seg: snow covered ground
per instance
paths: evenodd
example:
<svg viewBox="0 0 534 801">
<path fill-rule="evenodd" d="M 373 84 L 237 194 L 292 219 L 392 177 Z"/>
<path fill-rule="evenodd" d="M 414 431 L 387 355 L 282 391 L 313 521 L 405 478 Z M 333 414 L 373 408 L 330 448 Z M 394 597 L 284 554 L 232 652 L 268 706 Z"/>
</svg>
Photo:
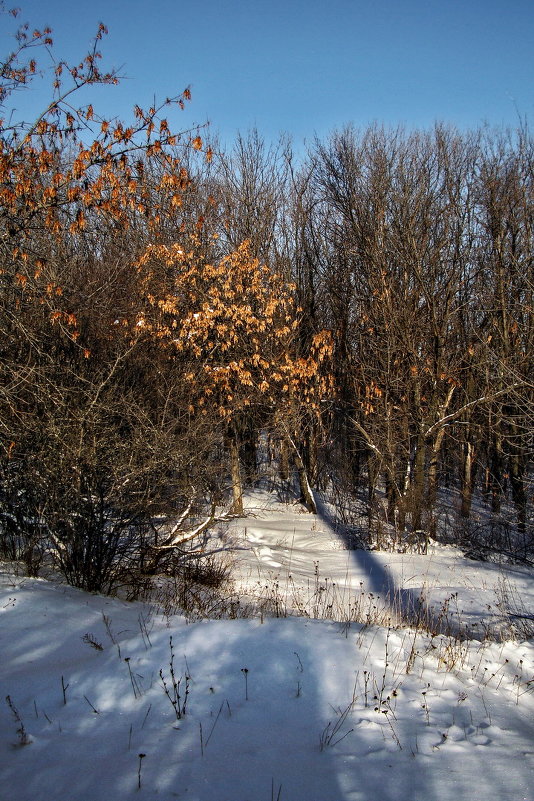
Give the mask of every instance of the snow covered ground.
<svg viewBox="0 0 534 801">
<path fill-rule="evenodd" d="M 221 543 L 231 550 L 241 608 L 253 607 L 258 614 L 253 618 L 189 621 L 184 616 L 163 614 L 160 607 L 89 595 L 61 584 L 17 576 L 5 565 L 0 574 L 0 801 L 125 801 L 129 799 L 212 801 L 534 801 L 534 643 L 523 617 L 534 612 L 534 571 L 468 561 L 455 549 L 433 547 L 427 555 L 347 551 L 323 518 L 274 501 L 267 493 L 255 492 L 247 500 L 252 517 L 232 522 Z M 440 633 L 433 636 L 405 623 L 428 604 Z M 446 636 L 446 627 L 470 636 L 466 639 Z M 491 627 L 498 641 L 480 641 Z"/>
<path fill-rule="evenodd" d="M 241 594 L 253 593 L 259 605 L 277 595 L 283 609 L 341 621 L 356 615 L 363 620 L 376 616 L 376 608 L 383 610 L 382 622 L 413 622 L 421 605 L 430 609 L 434 624 L 443 632 L 461 633 L 479 640 L 491 632 L 495 636 L 509 636 L 514 625 L 521 626 L 520 619 L 511 617 L 510 613 L 528 611 L 534 615 L 534 571 L 525 567 L 508 565 L 504 568 L 497 564 L 466 559 L 456 547 L 430 546 L 427 554 L 347 550 L 342 535 L 337 534 L 325 514 L 311 516 L 298 504 L 282 504 L 267 492 L 256 491 L 246 497 L 247 518 L 235 521 L 226 536 L 236 550 L 233 568 Z"/>
</svg>

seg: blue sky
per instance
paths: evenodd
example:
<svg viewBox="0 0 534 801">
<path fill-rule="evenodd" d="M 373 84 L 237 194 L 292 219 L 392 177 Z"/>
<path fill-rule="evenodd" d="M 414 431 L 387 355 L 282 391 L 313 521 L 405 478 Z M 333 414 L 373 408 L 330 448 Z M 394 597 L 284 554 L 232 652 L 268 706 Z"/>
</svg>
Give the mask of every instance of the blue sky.
<svg viewBox="0 0 534 801">
<path fill-rule="evenodd" d="M 297 146 L 351 122 L 362 128 L 375 121 L 393 126 L 430 127 L 437 119 L 468 129 L 484 123 L 516 126 L 519 114 L 531 123 L 534 116 L 534 2 L 530 0 L 289 0 L 204 0 L 200 2 L 169 0 L 6 0 L 6 6 L 20 5 L 22 19 L 34 26 L 49 24 L 53 29 L 57 55 L 77 59 L 85 52 L 100 19 L 110 28 L 102 45 L 105 65 L 119 67 L 127 77 L 117 89 L 99 89 L 92 99 L 96 108 L 109 115 L 128 116 L 132 104 L 149 105 L 154 95 L 162 99 L 191 85 L 194 100 L 175 122 L 184 127 L 209 120 L 224 144 L 255 125 L 266 139 L 276 139 L 280 131 L 291 134 Z M 39 107 L 40 97 L 36 89 L 20 99 L 19 108 Z M 1 16 L 0 43 L 4 54 L 8 19 Z"/>
</svg>

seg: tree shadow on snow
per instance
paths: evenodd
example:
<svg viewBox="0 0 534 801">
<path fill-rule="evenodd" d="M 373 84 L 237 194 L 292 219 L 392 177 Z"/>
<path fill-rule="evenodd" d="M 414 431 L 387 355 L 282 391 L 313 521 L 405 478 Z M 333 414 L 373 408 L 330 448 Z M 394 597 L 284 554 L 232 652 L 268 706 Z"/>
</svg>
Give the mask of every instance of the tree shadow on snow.
<svg viewBox="0 0 534 801">
<path fill-rule="evenodd" d="M 444 608 L 438 609 L 427 603 L 422 588 L 405 588 L 397 583 L 394 576 L 376 556 L 372 550 L 354 546 L 355 540 L 354 531 L 340 523 L 332 514 L 322 500 L 315 494 L 317 514 L 323 523 L 328 526 L 337 537 L 351 553 L 354 560 L 367 577 L 367 586 L 369 591 L 382 600 L 391 611 L 393 617 L 412 627 L 421 627 L 435 634 L 450 636 L 462 639 L 482 640 L 483 632 L 469 629 Z"/>
</svg>

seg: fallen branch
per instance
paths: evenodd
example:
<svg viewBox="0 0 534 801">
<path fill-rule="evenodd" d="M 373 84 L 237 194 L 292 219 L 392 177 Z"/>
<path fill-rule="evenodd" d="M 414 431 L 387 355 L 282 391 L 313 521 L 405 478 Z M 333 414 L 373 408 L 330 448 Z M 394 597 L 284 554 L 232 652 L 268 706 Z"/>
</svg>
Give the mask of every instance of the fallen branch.
<svg viewBox="0 0 534 801">
<path fill-rule="evenodd" d="M 182 524 L 186 516 L 184 513 L 179 521 L 173 528 L 168 539 L 164 543 L 151 546 L 157 550 L 162 550 L 166 549 L 177 548 L 194 539 L 200 537 L 203 533 L 214 525 L 218 523 L 234 519 L 240 515 L 229 512 L 226 512 L 220 515 L 215 515 L 216 506 L 213 503 L 210 514 L 199 524 L 193 529 L 188 531 L 177 530 L 177 527 Z M 187 507 L 190 510 L 192 503 Z"/>
</svg>

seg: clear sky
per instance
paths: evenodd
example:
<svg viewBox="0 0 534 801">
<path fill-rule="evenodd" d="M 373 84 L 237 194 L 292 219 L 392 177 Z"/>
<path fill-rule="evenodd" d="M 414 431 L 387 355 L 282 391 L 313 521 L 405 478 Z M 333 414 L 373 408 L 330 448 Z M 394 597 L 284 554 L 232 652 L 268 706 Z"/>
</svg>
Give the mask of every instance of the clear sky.
<svg viewBox="0 0 534 801">
<path fill-rule="evenodd" d="M 160 100 L 191 85 L 194 100 L 179 120 L 182 127 L 208 120 L 223 142 L 255 126 L 266 139 L 275 139 L 281 131 L 291 134 L 297 146 L 351 122 L 362 128 L 375 121 L 395 126 L 430 127 L 437 119 L 466 129 L 483 124 L 516 126 L 519 114 L 532 124 L 534 113 L 534 0 L 262 0 L 23 0 L 6 0 L 5 7 L 21 6 L 20 20 L 28 20 L 32 26 L 51 25 L 58 55 L 75 59 L 83 55 L 100 20 L 109 27 L 109 35 L 102 44 L 105 65 L 120 67 L 126 78 L 119 88 L 102 90 L 92 98 L 96 109 L 126 117 L 134 102 L 147 106 L 155 95 Z M 0 35 L 1 53 L 6 53 L 5 34 L 12 21 L 2 15 Z M 32 92 L 21 103 L 38 103 L 38 92 Z"/>
</svg>

